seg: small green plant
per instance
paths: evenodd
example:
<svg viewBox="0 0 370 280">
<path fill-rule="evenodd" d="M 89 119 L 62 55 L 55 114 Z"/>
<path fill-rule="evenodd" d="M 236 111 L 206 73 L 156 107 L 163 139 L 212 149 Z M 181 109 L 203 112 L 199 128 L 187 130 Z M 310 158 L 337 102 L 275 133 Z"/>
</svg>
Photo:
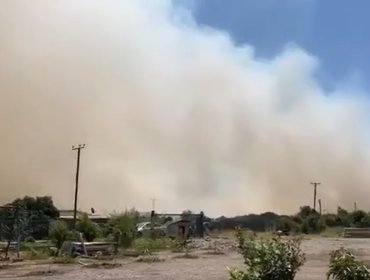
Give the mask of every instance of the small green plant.
<svg viewBox="0 0 370 280">
<path fill-rule="evenodd" d="M 58 249 L 60 249 L 64 242 L 65 241 L 67 240 L 70 235 L 67 225 L 64 221 L 59 220 L 55 220 L 51 225 L 49 231 L 49 235 L 51 239 L 57 248 Z"/>
<path fill-rule="evenodd" d="M 256 239 L 253 235 L 247 236 L 238 228 L 236 235 L 238 242 L 239 251 L 242 255 L 247 268 L 244 270 L 229 269 L 230 279 L 235 280 L 293 280 L 300 267 L 305 263 L 305 257 L 300 248 L 300 239 L 284 240 L 279 237 L 275 237 L 271 239 Z"/>
<path fill-rule="evenodd" d="M 354 255 L 350 250 L 343 248 L 339 249 L 331 253 L 330 258 L 329 270 L 327 274 L 327 279 L 344 280 L 366 280 L 370 279 L 370 270 L 363 262 L 356 260 Z"/>
</svg>

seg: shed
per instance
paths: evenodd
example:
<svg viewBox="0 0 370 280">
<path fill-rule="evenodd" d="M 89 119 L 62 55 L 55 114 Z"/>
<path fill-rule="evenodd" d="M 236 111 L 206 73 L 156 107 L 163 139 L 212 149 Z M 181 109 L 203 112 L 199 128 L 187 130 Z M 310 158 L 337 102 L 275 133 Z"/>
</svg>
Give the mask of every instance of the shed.
<svg viewBox="0 0 370 280">
<path fill-rule="evenodd" d="M 169 223 L 167 226 L 167 236 L 171 237 L 187 239 L 189 238 L 192 232 L 191 228 L 193 224 L 191 221 L 185 219 L 181 219 Z"/>
</svg>

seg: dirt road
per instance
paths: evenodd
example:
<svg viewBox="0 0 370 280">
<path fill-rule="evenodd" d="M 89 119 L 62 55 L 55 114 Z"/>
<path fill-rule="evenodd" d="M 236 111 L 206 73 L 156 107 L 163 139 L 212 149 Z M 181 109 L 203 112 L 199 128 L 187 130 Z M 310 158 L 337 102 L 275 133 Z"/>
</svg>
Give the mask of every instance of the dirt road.
<svg viewBox="0 0 370 280">
<path fill-rule="evenodd" d="M 212 255 L 203 250 L 199 250 L 194 253 L 199 258 L 179 258 L 174 254 L 161 254 L 160 257 L 163 258 L 163 262 L 149 263 L 142 263 L 131 260 L 127 260 L 120 261 L 121 266 L 114 268 L 89 268 L 79 265 L 32 264 L 26 265 L 20 265 L 15 268 L 9 269 L 8 268 L 0 269 L 0 279 L 18 279 L 21 277 L 27 280 L 45 279 L 66 280 L 77 280 L 81 279 L 88 280 L 121 280 L 125 279 L 130 280 L 138 279 L 149 280 L 168 280 L 172 279 L 181 280 L 189 279 L 198 280 L 210 279 L 215 280 L 223 280 L 228 279 L 227 267 L 235 267 L 242 266 L 242 258 L 234 251 L 229 251 L 224 254 Z M 325 280 L 329 256 L 329 252 L 342 246 L 352 249 L 358 257 L 366 261 L 370 261 L 370 239 L 342 239 L 316 238 L 309 240 L 305 240 L 302 245 L 307 257 L 307 261 L 305 265 L 298 274 L 297 280 Z"/>
</svg>

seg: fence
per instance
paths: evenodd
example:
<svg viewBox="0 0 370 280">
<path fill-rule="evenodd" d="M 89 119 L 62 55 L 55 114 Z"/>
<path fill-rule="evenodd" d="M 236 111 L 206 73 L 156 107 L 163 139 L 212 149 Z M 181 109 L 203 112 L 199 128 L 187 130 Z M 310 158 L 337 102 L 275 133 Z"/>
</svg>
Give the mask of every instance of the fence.
<svg viewBox="0 0 370 280">
<path fill-rule="evenodd" d="M 370 238 L 370 228 L 344 228 L 343 237 L 346 238 Z"/>
</svg>

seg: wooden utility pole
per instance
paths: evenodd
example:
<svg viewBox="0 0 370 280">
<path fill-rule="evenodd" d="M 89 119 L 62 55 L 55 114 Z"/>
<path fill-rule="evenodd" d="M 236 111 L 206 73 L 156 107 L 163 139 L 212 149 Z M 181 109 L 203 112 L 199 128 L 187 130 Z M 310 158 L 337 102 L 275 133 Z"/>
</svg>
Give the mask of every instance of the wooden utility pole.
<svg viewBox="0 0 370 280">
<path fill-rule="evenodd" d="M 319 207 L 319 213 L 321 217 L 322 214 L 322 208 L 321 199 L 318 199 Z"/>
<path fill-rule="evenodd" d="M 316 212 L 316 204 L 317 190 L 317 186 L 321 184 L 320 182 L 311 182 L 311 183 L 314 187 L 314 199 L 313 204 L 313 208 Z"/>
<path fill-rule="evenodd" d="M 156 198 L 151 198 L 152 204 L 152 210 L 155 211 L 155 206 Z"/>
<path fill-rule="evenodd" d="M 85 148 L 85 144 L 79 144 L 77 147 L 73 146 L 72 145 L 72 150 L 77 150 L 77 165 L 76 174 L 75 189 L 74 208 L 73 221 L 74 229 L 76 226 L 77 212 L 77 208 L 78 190 L 79 177 L 80 159 L 81 149 Z"/>
<path fill-rule="evenodd" d="M 357 211 L 357 204 L 358 203 L 354 202 L 354 211 Z"/>
</svg>

